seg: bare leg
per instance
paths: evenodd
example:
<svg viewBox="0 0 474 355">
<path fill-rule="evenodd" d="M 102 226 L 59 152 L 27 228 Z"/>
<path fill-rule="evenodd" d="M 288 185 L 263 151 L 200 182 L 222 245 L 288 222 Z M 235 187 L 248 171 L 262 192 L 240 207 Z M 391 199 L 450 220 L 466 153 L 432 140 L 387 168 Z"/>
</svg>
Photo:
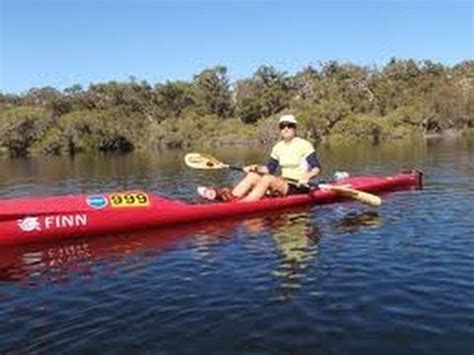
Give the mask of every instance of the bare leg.
<svg viewBox="0 0 474 355">
<path fill-rule="evenodd" d="M 286 181 L 282 179 L 270 175 L 266 175 L 261 177 L 252 190 L 242 201 L 255 201 L 260 199 L 264 196 L 268 189 L 270 189 L 275 192 L 279 192 L 282 195 L 286 195 L 288 189 L 288 185 Z"/>
<path fill-rule="evenodd" d="M 259 181 L 263 178 L 262 176 L 256 173 L 251 172 L 246 175 L 243 180 L 242 180 L 236 185 L 232 191 L 232 194 L 237 197 L 240 198 L 246 195 L 253 187 L 257 185 Z"/>
</svg>

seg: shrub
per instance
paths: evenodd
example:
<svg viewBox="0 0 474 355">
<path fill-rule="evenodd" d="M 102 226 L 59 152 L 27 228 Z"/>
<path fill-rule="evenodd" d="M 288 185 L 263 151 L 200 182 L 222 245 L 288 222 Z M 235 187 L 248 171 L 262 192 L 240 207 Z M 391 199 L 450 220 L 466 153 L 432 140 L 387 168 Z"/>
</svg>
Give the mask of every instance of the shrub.
<svg viewBox="0 0 474 355">
<path fill-rule="evenodd" d="M 3 111 L 0 115 L 0 145 L 6 148 L 11 156 L 20 156 L 29 154 L 30 148 L 37 139 L 41 136 L 51 123 L 51 119 L 48 119 L 48 115 L 46 110 L 42 108 L 25 106 L 19 106 Z"/>
<path fill-rule="evenodd" d="M 336 123 L 331 131 L 331 135 L 336 135 L 336 137 L 341 137 L 348 142 L 352 142 L 362 140 L 370 140 L 374 143 L 377 143 L 387 137 L 390 126 L 383 123 L 382 119 L 378 117 L 366 115 L 352 115 Z"/>
</svg>

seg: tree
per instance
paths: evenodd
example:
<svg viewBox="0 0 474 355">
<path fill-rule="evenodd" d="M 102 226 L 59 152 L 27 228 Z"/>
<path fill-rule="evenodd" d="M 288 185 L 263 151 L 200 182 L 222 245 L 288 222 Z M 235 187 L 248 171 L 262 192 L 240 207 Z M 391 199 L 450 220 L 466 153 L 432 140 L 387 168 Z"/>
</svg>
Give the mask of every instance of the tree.
<svg viewBox="0 0 474 355">
<path fill-rule="evenodd" d="M 292 84 L 291 85 L 297 99 L 306 100 L 313 102 L 318 102 L 322 97 L 323 93 L 320 86 L 321 77 L 315 69 L 310 66 L 305 68 L 301 71 L 297 73 L 292 80 Z"/>
<path fill-rule="evenodd" d="M 218 66 L 213 68 L 205 70 L 194 76 L 194 83 L 196 90 L 197 105 L 201 108 L 204 114 L 215 114 L 221 117 L 225 118 L 230 116 L 232 112 L 232 105 L 229 81 L 227 77 L 227 68 L 222 66 Z"/>
<path fill-rule="evenodd" d="M 251 79 L 237 82 L 236 91 L 236 104 L 237 114 L 244 123 L 253 123 L 262 118 L 267 117 L 288 107 L 290 99 L 290 81 L 285 72 L 280 72 L 270 66 L 260 66 Z"/>
<path fill-rule="evenodd" d="M 169 118 L 176 118 L 180 116 L 185 109 L 192 107 L 196 107 L 197 100 L 194 95 L 192 84 L 181 81 L 177 81 L 175 82 L 167 82 L 164 84 L 159 84 L 155 86 L 154 93 L 154 103 L 161 108 L 162 113 L 159 119 L 160 121 Z"/>
<path fill-rule="evenodd" d="M 7 148 L 11 156 L 24 156 L 29 154 L 30 147 L 38 140 L 50 125 L 45 109 L 25 106 L 20 106 L 8 110 L 0 115 L 0 145 Z"/>
</svg>

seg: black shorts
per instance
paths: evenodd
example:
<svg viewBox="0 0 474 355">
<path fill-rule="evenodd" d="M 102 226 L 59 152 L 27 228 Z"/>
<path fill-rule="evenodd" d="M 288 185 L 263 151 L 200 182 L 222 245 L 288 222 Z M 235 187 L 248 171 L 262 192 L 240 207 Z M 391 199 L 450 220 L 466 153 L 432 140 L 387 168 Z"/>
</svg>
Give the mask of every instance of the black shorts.
<svg viewBox="0 0 474 355">
<path fill-rule="evenodd" d="M 288 184 L 288 190 L 287 195 L 306 194 L 310 191 L 310 188 L 307 186 L 299 186 L 295 184 Z"/>
</svg>

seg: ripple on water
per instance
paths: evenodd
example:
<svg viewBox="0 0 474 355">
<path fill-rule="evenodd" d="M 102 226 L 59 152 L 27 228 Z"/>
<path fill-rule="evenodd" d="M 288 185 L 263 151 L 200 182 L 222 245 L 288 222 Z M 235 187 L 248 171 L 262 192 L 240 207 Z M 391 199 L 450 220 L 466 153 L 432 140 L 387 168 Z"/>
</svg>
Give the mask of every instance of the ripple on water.
<svg viewBox="0 0 474 355">
<path fill-rule="evenodd" d="M 399 352 L 410 353 L 472 353 L 474 314 L 474 248 L 472 235 L 474 195 L 472 171 L 463 169 L 472 159 L 472 150 L 449 146 L 430 146 L 348 152 L 337 156 L 337 166 L 347 164 L 347 170 L 384 172 L 397 170 L 402 166 L 416 166 L 425 170 L 426 186 L 423 191 L 404 191 L 383 195 L 384 204 L 376 210 L 354 203 L 342 203 L 243 219 L 229 223 L 221 221 L 174 233 L 123 234 L 96 242 L 85 240 L 59 245 L 38 246 L 2 255 L 0 291 L 0 351 L 33 352 L 196 352 L 286 352 L 361 353 Z M 182 159 L 177 152 L 172 158 L 157 162 L 154 158 L 91 158 L 73 162 L 58 161 L 8 164 L 11 177 L 0 181 L 0 196 L 4 197 L 108 191 L 119 189 L 143 189 L 186 201 L 195 201 L 195 187 L 200 184 L 225 185 L 233 183 L 239 176 L 225 171 L 201 172 L 188 170 L 176 163 Z M 256 161 L 259 156 L 237 157 L 231 154 L 228 160 L 240 164 Z M 328 171 L 332 170 L 331 160 L 336 151 L 324 156 Z"/>
</svg>

